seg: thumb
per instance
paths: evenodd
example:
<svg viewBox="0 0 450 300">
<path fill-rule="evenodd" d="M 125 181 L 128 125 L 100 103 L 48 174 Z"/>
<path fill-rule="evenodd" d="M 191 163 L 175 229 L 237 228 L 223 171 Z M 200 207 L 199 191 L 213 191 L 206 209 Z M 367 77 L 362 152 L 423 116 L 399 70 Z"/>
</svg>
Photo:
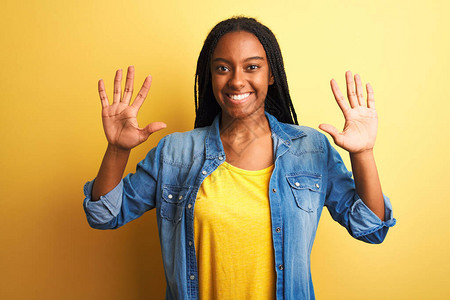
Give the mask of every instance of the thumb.
<svg viewBox="0 0 450 300">
<path fill-rule="evenodd" d="M 340 134 L 340 132 L 333 126 L 329 124 L 320 124 L 319 127 L 321 130 L 329 134 L 333 139 L 336 144 L 338 138 Z"/>
<path fill-rule="evenodd" d="M 166 128 L 168 126 L 163 122 L 154 122 L 149 124 L 141 131 L 141 135 L 144 140 L 145 140 L 153 133 L 162 129 Z"/>
<path fill-rule="evenodd" d="M 154 122 L 149 124 L 143 129 L 148 132 L 151 134 L 162 129 L 166 128 L 168 126 L 163 122 Z"/>
</svg>

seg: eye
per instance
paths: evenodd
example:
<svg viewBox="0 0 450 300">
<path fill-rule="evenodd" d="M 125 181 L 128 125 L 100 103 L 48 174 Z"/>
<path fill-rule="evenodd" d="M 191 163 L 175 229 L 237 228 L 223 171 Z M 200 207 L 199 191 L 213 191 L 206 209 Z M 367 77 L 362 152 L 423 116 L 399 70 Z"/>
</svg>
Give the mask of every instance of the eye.
<svg viewBox="0 0 450 300">
<path fill-rule="evenodd" d="M 221 73 L 229 71 L 228 67 L 221 65 L 216 67 L 216 71 L 217 71 Z"/>
<path fill-rule="evenodd" d="M 247 68 L 248 70 L 253 71 L 254 71 L 260 68 L 260 66 L 255 64 L 251 64 L 253 65 L 249 65 Z"/>
</svg>

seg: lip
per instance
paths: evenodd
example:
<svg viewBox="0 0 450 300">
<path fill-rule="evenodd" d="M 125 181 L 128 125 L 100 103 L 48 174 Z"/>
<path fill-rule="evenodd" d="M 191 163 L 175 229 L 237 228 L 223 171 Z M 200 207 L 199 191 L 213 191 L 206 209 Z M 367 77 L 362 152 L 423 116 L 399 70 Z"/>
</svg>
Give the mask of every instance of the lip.
<svg viewBox="0 0 450 300">
<path fill-rule="evenodd" d="M 225 96 L 228 101 L 234 104 L 241 104 L 247 102 L 254 93 L 255 92 L 247 92 L 245 93 L 225 93 Z M 230 97 L 230 95 L 242 95 L 245 94 L 249 94 L 248 96 L 242 99 L 238 100 L 236 100 Z"/>
</svg>

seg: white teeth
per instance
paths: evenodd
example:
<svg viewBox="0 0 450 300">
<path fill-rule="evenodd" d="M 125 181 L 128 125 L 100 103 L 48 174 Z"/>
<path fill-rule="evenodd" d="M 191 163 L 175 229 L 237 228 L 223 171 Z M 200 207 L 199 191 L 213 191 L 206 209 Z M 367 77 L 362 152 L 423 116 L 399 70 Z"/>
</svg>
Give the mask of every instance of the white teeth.
<svg viewBox="0 0 450 300">
<path fill-rule="evenodd" d="M 241 100 L 247 98 L 250 94 L 251 93 L 247 93 L 243 94 L 235 95 L 229 94 L 229 97 L 234 100 Z"/>
</svg>

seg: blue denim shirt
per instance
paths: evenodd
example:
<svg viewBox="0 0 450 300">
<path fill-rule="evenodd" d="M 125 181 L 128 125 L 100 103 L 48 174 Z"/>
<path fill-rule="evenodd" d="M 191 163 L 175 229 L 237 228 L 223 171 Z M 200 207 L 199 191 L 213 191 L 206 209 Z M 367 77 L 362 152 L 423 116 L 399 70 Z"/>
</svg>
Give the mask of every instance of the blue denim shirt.
<svg viewBox="0 0 450 300">
<path fill-rule="evenodd" d="M 370 243 L 382 243 L 389 228 L 395 224 L 389 199 L 384 196 L 386 221 L 381 221 L 363 202 L 356 193 L 351 173 L 347 171 L 339 155 L 324 135 L 311 128 L 281 123 L 274 117 L 266 113 L 272 133 L 275 166 L 269 184 L 269 195 L 276 275 L 276 299 L 315 299 L 310 269 L 310 254 L 323 207 L 327 207 L 333 219 L 345 227 L 354 238 Z M 183 133 L 174 133 L 163 138 L 138 165 L 135 173 L 127 175 L 114 189 L 95 202 L 90 199 L 93 181 L 86 183 L 84 190 L 85 196 L 84 207 L 90 226 L 99 229 L 116 229 L 155 207 L 163 262 L 167 284 L 166 299 L 198 299 L 198 278 L 194 239 L 194 216 L 196 196 L 204 179 L 227 159 L 220 139 L 218 115 L 211 126 L 196 129 Z"/>
</svg>

